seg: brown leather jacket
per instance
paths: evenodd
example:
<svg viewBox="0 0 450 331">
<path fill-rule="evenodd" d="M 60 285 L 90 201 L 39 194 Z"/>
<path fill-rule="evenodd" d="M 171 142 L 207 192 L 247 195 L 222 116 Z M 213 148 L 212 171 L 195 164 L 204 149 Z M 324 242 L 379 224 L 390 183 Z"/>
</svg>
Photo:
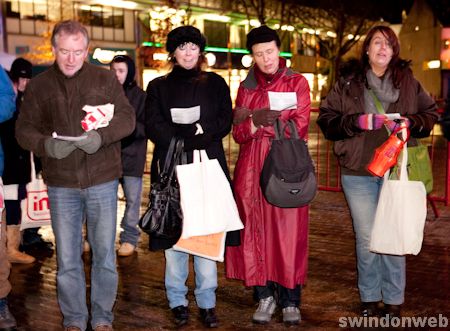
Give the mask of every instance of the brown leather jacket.
<svg viewBox="0 0 450 331">
<path fill-rule="evenodd" d="M 320 112 L 317 122 L 327 139 L 334 141 L 334 151 L 341 166 L 353 170 L 359 170 L 363 151 L 365 135 L 371 133 L 359 129 L 356 124 L 358 116 L 364 112 L 364 93 L 365 83 L 358 72 L 359 68 L 340 78 L 320 106 Z M 410 69 L 405 64 L 405 76 L 401 82 L 399 99 L 390 105 L 385 113 L 399 113 L 410 120 L 410 129 L 411 137 L 416 138 L 428 137 L 438 119 L 437 107 L 434 101 L 425 91 L 420 84 L 414 77 Z M 411 140 L 412 146 L 415 141 Z"/>
<path fill-rule="evenodd" d="M 133 132 L 135 125 L 135 113 L 124 94 L 123 89 L 112 71 L 106 70 L 87 63 L 72 77 L 68 78 L 61 72 L 56 63 L 51 68 L 31 80 L 25 92 L 23 103 L 16 125 L 16 137 L 20 145 L 25 149 L 30 150 L 42 159 L 43 173 L 44 179 L 48 185 L 53 186 L 73 188 L 85 188 L 103 183 L 120 177 L 122 172 L 120 140 Z M 49 158 L 45 153 L 44 142 L 55 132 L 60 135 L 77 136 L 84 134 L 80 123 L 86 114 L 82 109 L 84 105 L 101 105 L 107 103 L 114 103 L 114 116 L 107 127 L 98 129 L 102 141 L 100 149 L 95 154 L 88 154 L 78 148 L 64 159 Z"/>
</svg>

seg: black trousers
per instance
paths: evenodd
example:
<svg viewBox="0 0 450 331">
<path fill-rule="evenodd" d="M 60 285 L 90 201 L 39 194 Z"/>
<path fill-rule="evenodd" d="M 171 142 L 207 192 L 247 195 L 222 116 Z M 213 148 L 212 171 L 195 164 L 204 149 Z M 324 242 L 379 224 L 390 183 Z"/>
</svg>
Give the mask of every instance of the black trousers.
<svg viewBox="0 0 450 331">
<path fill-rule="evenodd" d="M 284 308 L 292 306 L 297 307 L 300 305 L 301 299 L 301 285 L 298 285 L 293 289 L 286 288 L 279 284 L 268 280 L 266 286 L 254 286 L 254 297 L 256 301 L 272 296 L 274 296 L 277 300 L 278 305 Z"/>
</svg>

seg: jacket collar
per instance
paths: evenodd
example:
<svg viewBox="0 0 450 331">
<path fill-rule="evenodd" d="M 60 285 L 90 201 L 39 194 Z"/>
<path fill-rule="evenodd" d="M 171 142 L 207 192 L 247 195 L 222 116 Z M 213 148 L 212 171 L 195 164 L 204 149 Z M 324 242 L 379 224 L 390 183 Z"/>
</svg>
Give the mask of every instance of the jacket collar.
<svg viewBox="0 0 450 331">
<path fill-rule="evenodd" d="M 83 73 L 83 72 L 87 70 L 86 68 L 89 64 L 86 62 L 84 62 L 82 66 L 73 76 L 69 77 L 66 76 L 60 69 L 56 61 L 53 64 L 53 68 L 59 77 L 67 79 L 71 79 L 76 77 Z"/>
</svg>

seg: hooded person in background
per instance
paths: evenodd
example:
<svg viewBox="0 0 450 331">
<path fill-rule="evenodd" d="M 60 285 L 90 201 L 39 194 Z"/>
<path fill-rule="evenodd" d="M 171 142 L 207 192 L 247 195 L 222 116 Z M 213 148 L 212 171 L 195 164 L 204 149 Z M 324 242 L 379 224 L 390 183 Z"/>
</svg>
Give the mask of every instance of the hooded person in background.
<svg viewBox="0 0 450 331">
<path fill-rule="evenodd" d="M 123 55 L 117 55 L 113 59 L 110 65 L 120 83 L 123 87 L 125 94 L 136 113 L 136 127 L 132 134 L 121 140 L 121 152 L 123 175 L 120 180 L 124 193 L 126 201 L 126 206 L 123 218 L 121 222 L 122 231 L 120 235 L 120 246 L 118 250 L 118 256 L 129 256 L 133 254 L 137 245 L 140 233 L 138 226 L 140 211 L 142 188 L 142 178 L 146 159 L 147 141 L 145 133 L 145 104 L 146 94 L 137 84 L 135 80 L 135 63 L 129 56 Z"/>
<path fill-rule="evenodd" d="M 204 37 L 198 29 L 192 26 L 181 26 L 171 31 L 168 35 L 166 46 L 173 69 L 165 76 L 156 78 L 150 82 L 147 88 L 146 111 L 146 133 L 155 145 L 157 152 L 152 156 L 159 162 L 161 170 L 173 136 L 184 139 L 184 150 L 187 154 L 188 162 L 192 162 L 193 150 L 203 148 L 211 159 L 217 159 L 227 177 L 229 177 L 222 140 L 230 132 L 232 119 L 230 92 L 225 80 L 215 73 L 202 70 L 202 66 L 205 62 L 204 52 L 206 41 Z M 186 284 L 189 272 L 189 254 L 171 249 L 177 240 L 166 240 L 162 238 L 156 238 L 152 236 L 150 242 L 152 249 L 165 249 L 166 266 L 165 271 L 165 279 L 166 293 L 176 324 L 180 326 L 188 323 L 189 316 L 187 295 L 188 291 Z M 218 326 L 218 320 L 215 309 L 216 304 L 217 268 L 215 261 L 198 256 L 194 256 L 195 286 L 195 296 L 197 305 L 200 309 L 200 317 L 205 326 L 211 328 Z M 185 124 L 176 121 L 171 114 L 171 109 L 176 108 L 184 109 L 197 106 L 199 113 L 198 119 L 195 123 Z M 200 124 L 204 130 L 203 134 L 194 135 L 197 130 L 196 123 Z"/>
</svg>

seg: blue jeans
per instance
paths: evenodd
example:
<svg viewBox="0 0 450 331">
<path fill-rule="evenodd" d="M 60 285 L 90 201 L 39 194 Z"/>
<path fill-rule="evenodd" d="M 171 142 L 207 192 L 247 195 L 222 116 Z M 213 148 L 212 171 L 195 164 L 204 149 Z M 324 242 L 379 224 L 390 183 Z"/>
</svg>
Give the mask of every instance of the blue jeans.
<svg viewBox="0 0 450 331">
<path fill-rule="evenodd" d="M 86 216 L 88 239 L 92 252 L 91 285 L 91 324 L 93 329 L 100 324 L 112 324 L 113 318 L 112 308 L 115 302 L 118 283 L 118 276 L 116 268 L 115 240 L 117 211 L 117 197 L 118 179 L 109 182 L 83 189 L 56 187 L 48 186 L 48 192 L 51 208 L 52 227 L 55 236 L 58 268 L 57 277 L 58 300 L 64 319 L 64 327 L 76 326 L 83 330 L 87 329 L 88 313 L 86 301 L 86 285 L 84 269 L 82 258 L 82 228 L 83 222 Z"/>
<path fill-rule="evenodd" d="M 404 301 L 404 294 L 406 282 L 405 270 L 406 266 L 404 256 L 396 256 L 373 253 L 369 251 L 370 238 L 383 179 L 382 178 L 367 176 L 354 176 L 342 175 L 342 185 L 353 221 L 353 225 L 356 237 L 356 248 L 358 275 L 358 285 L 360 296 L 362 302 L 369 302 L 382 301 L 386 304 L 402 304 Z"/>
<path fill-rule="evenodd" d="M 126 206 L 125 210 L 124 215 L 121 222 L 121 227 L 123 230 L 120 235 L 120 243 L 129 243 L 137 247 L 140 231 L 138 225 L 140 215 L 140 211 L 142 188 L 142 177 L 124 176 L 122 177 L 121 182 L 125 197 L 126 201 Z"/>
<path fill-rule="evenodd" d="M 186 283 L 189 272 L 189 254 L 171 249 L 167 249 L 165 253 L 166 262 L 165 277 L 166 294 L 169 301 L 169 305 L 171 309 L 180 306 L 188 306 L 188 301 L 186 297 L 188 290 Z M 194 263 L 195 281 L 196 287 L 194 292 L 198 308 L 207 309 L 214 308 L 216 304 L 216 300 L 215 291 L 217 287 L 217 267 L 215 261 L 204 258 L 198 256 L 194 256 Z"/>
</svg>

